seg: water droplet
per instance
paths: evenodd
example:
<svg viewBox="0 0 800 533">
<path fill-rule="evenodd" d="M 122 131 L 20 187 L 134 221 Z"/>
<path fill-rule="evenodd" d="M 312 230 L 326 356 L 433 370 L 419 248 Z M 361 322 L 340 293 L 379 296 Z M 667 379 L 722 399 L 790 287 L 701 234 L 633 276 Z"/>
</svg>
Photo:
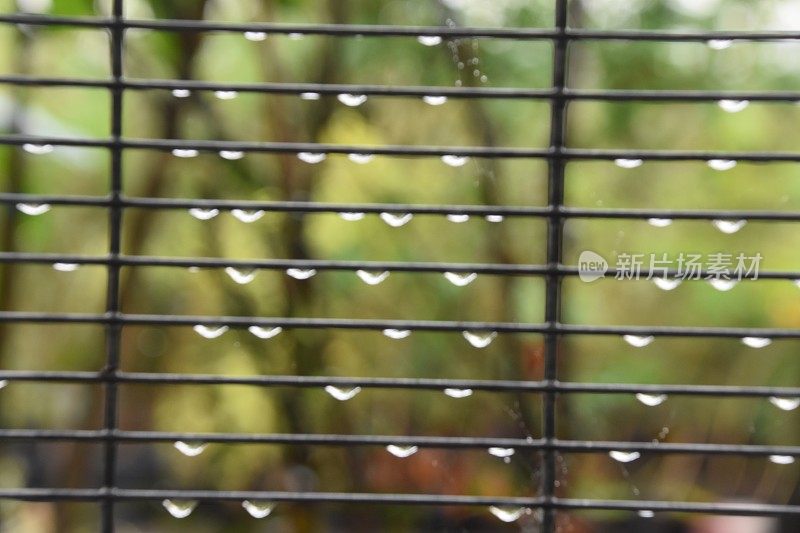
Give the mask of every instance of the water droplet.
<svg viewBox="0 0 800 533">
<path fill-rule="evenodd" d="M 471 159 L 467 156 L 451 155 L 443 155 L 441 158 L 442 161 L 449 166 L 454 167 L 462 167 Z"/>
<path fill-rule="evenodd" d="M 717 159 L 707 160 L 707 165 L 714 170 L 720 171 L 724 171 L 729 170 L 737 166 L 737 162 L 734 160 Z"/>
<path fill-rule="evenodd" d="M 637 514 L 638 514 L 639 517 L 644 518 L 652 518 L 656 515 L 655 514 L 652 510 L 639 510 Z"/>
<path fill-rule="evenodd" d="M 370 162 L 374 158 L 373 154 L 356 153 L 352 153 L 347 156 L 349 160 L 355 163 L 360 164 L 366 164 Z"/>
<path fill-rule="evenodd" d="M 246 500 L 242 502 L 242 507 L 253 517 L 259 519 L 265 518 L 271 514 L 275 507 L 275 504 L 270 502 L 254 501 Z"/>
<path fill-rule="evenodd" d="M 645 347 L 651 344 L 654 340 L 654 336 L 646 336 L 628 335 L 624 335 L 623 340 L 633 347 L 640 348 Z"/>
<path fill-rule="evenodd" d="M 38 204 L 20 203 L 16 203 L 16 209 L 24 214 L 32 216 L 38 216 L 48 212 L 51 208 L 51 204 Z"/>
<path fill-rule="evenodd" d="M 746 100 L 731 100 L 726 99 L 718 101 L 718 106 L 725 111 L 731 113 L 736 113 L 741 111 L 748 107 L 750 101 Z"/>
<path fill-rule="evenodd" d="M 399 227 L 403 226 L 412 220 L 413 216 L 411 213 L 399 214 L 384 212 L 380 214 L 380 218 L 387 224 L 393 227 Z"/>
<path fill-rule="evenodd" d="M 713 220 L 713 225 L 719 230 L 724 233 L 728 234 L 732 234 L 737 232 L 745 226 L 747 222 L 746 220 Z"/>
<path fill-rule="evenodd" d="M 288 38 L 292 40 L 301 40 L 306 36 L 302 33 L 294 33 L 294 32 L 288 34 Z"/>
<path fill-rule="evenodd" d="M 668 396 L 665 394 L 653 394 L 637 393 L 635 396 L 638 401 L 647 406 L 653 407 L 659 405 L 663 403 L 667 400 Z"/>
<path fill-rule="evenodd" d="M 252 334 L 259 338 L 264 340 L 273 338 L 283 331 L 281 327 L 275 327 L 267 328 L 253 325 L 253 326 L 248 327 L 248 331 Z"/>
<path fill-rule="evenodd" d="M 449 99 L 445 96 L 439 95 L 440 96 L 431 95 L 427 95 L 422 98 L 423 102 L 429 105 L 434 106 L 440 106 L 446 103 Z"/>
<path fill-rule="evenodd" d="M 255 31 L 248 31 L 244 33 L 245 40 L 246 39 L 253 42 L 264 41 L 267 37 L 267 33 L 263 32 Z"/>
<path fill-rule="evenodd" d="M 463 331 L 462 334 L 465 339 L 474 347 L 479 348 L 484 348 L 490 345 L 497 335 L 497 333 L 493 331 L 489 332 L 481 332 Z"/>
<path fill-rule="evenodd" d="M 265 212 L 264 210 L 249 211 L 238 209 L 234 209 L 230 212 L 234 217 L 242 222 L 247 223 L 252 223 L 260 219 L 264 216 Z"/>
<path fill-rule="evenodd" d="M 763 348 L 770 345 L 773 341 L 769 338 L 761 337 L 745 337 L 740 340 L 743 344 L 749 347 L 758 349 Z"/>
<path fill-rule="evenodd" d="M 504 216 L 500 215 L 488 215 L 484 218 L 489 222 L 494 223 L 499 223 L 504 221 Z"/>
<path fill-rule="evenodd" d="M 375 285 L 379 284 L 389 277 L 390 273 L 389 271 L 377 272 L 373 272 L 362 270 L 358 270 L 356 273 L 359 278 L 364 282 L 369 285 Z"/>
<path fill-rule="evenodd" d="M 444 394 L 450 397 L 458 399 L 469 397 L 473 394 L 473 390 L 471 389 L 444 388 Z"/>
<path fill-rule="evenodd" d="M 172 150 L 172 154 L 177 157 L 182 158 L 193 158 L 199 156 L 199 151 L 195 149 L 176 149 L 178 148 Z"/>
<path fill-rule="evenodd" d="M 616 461 L 623 463 L 628 463 L 636 460 L 640 458 L 641 454 L 637 451 L 628 452 L 616 450 L 608 451 L 609 456 Z"/>
<path fill-rule="evenodd" d="M 209 220 L 219 215 L 219 210 L 215 208 L 208 209 L 198 208 L 189 208 L 189 214 L 195 218 L 201 220 Z"/>
<path fill-rule="evenodd" d="M 291 268 L 286 270 L 287 275 L 295 279 L 302 280 L 306 280 L 314 276 L 318 272 L 314 269 L 309 269 Z"/>
<path fill-rule="evenodd" d="M 428 35 L 422 35 L 417 37 L 417 41 L 425 46 L 434 46 L 439 45 L 442 41 L 442 37 L 438 36 Z"/>
<path fill-rule="evenodd" d="M 301 152 L 296 155 L 302 161 L 311 164 L 317 164 L 322 162 L 327 158 L 327 154 L 323 153 Z"/>
<path fill-rule="evenodd" d="M 627 169 L 631 169 L 639 167 L 645 162 L 641 159 L 627 159 L 619 158 L 614 160 L 615 165 L 621 168 Z"/>
<path fill-rule="evenodd" d="M 405 458 L 409 457 L 414 454 L 418 451 L 418 446 L 412 446 L 388 445 L 386 448 L 388 452 L 397 457 L 401 458 Z"/>
<path fill-rule="evenodd" d="M 769 398 L 770 403 L 771 403 L 778 408 L 785 411 L 790 411 L 796 409 L 800 404 L 800 397 L 773 397 L 775 396 Z"/>
<path fill-rule="evenodd" d="M 477 277 L 477 273 L 465 273 L 445 272 L 444 275 L 445 278 L 454 285 L 459 287 L 463 287 L 473 282 Z"/>
<path fill-rule="evenodd" d="M 792 464 L 795 462 L 795 458 L 793 456 L 783 455 L 769 455 L 769 461 L 775 464 L 784 465 Z"/>
<path fill-rule="evenodd" d="M 311 101 L 315 101 L 320 99 L 321 97 L 320 93 L 312 92 L 304 92 L 300 94 L 300 98 L 304 100 Z"/>
<path fill-rule="evenodd" d="M 720 278 L 708 279 L 708 283 L 715 289 L 722 292 L 726 292 L 731 290 L 738 284 L 738 280 L 728 280 Z"/>
<path fill-rule="evenodd" d="M 215 97 L 221 100 L 230 100 L 234 99 L 238 96 L 238 92 L 233 90 L 227 91 L 220 90 L 214 92 Z"/>
<path fill-rule="evenodd" d="M 347 106 L 352 107 L 357 107 L 361 105 L 366 102 L 368 98 L 366 95 L 350 94 L 345 93 L 337 95 L 337 99 L 342 103 Z"/>
<path fill-rule="evenodd" d="M 500 458 L 509 458 L 515 454 L 515 449 L 511 448 L 495 447 L 488 448 L 488 453 L 493 456 Z"/>
<path fill-rule="evenodd" d="M 229 327 L 224 325 L 220 326 L 210 326 L 199 324 L 193 327 L 194 331 L 200 335 L 207 339 L 214 339 L 219 337 L 228 331 Z"/>
<path fill-rule="evenodd" d="M 489 511 L 496 517 L 502 521 L 508 523 L 515 522 L 529 510 L 523 507 L 517 508 L 506 507 L 490 506 Z"/>
<path fill-rule="evenodd" d="M 41 144 L 43 145 L 29 143 L 25 143 L 22 147 L 24 151 L 34 155 L 45 155 L 50 153 L 54 151 L 54 146 L 49 144 Z"/>
<path fill-rule="evenodd" d="M 668 218 L 650 218 L 646 221 L 652 226 L 661 228 L 669 226 L 673 223 L 673 220 Z"/>
<path fill-rule="evenodd" d="M 324 388 L 327 393 L 337 400 L 341 401 L 345 401 L 349 400 L 353 398 L 360 393 L 362 389 L 358 386 L 348 389 L 344 389 L 329 385 Z"/>
<path fill-rule="evenodd" d="M 170 515 L 176 518 L 185 518 L 189 516 L 197 506 L 198 502 L 191 500 L 176 500 L 164 499 L 162 502 L 163 507 L 170 513 Z"/>
<path fill-rule="evenodd" d="M 177 98 L 187 98 L 191 95 L 191 91 L 188 89 L 173 89 L 171 92 L 172 95 Z"/>
<path fill-rule="evenodd" d="M 53 269 L 57 271 L 64 272 L 72 272 L 78 269 L 80 265 L 76 263 L 69 263 L 57 262 L 52 265 Z"/>
<path fill-rule="evenodd" d="M 226 267 L 225 272 L 232 280 L 238 284 L 247 284 L 253 281 L 258 271 L 254 269 L 249 269 L 243 270 L 232 267 Z"/>
<path fill-rule="evenodd" d="M 673 290 L 678 287 L 682 283 L 682 279 L 678 278 L 672 278 L 674 279 L 666 278 L 653 278 L 653 283 L 660 289 L 665 291 L 669 291 Z"/>
<path fill-rule="evenodd" d="M 223 158 L 227 160 L 238 160 L 244 158 L 244 152 L 240 151 L 230 151 L 224 150 L 219 152 L 219 155 Z"/>
<path fill-rule="evenodd" d="M 446 215 L 447 220 L 454 223 L 464 223 L 468 221 L 470 217 L 466 214 L 450 214 Z"/>
<path fill-rule="evenodd" d="M 188 457 L 195 457 L 200 455 L 206 448 L 208 444 L 201 442 L 194 442 L 176 441 L 173 446 L 182 454 Z"/>
<path fill-rule="evenodd" d="M 365 213 L 361 212 L 342 212 L 338 214 L 343 220 L 348 221 L 357 221 L 361 220 L 365 217 Z"/>
<path fill-rule="evenodd" d="M 708 41 L 707 40 L 707 45 L 714 50 L 723 50 L 728 48 L 733 45 L 733 40 L 721 39 L 713 39 Z"/>
<path fill-rule="evenodd" d="M 385 329 L 381 332 L 389 338 L 397 340 L 404 339 L 410 336 L 411 332 L 410 330 L 390 329 Z"/>
</svg>

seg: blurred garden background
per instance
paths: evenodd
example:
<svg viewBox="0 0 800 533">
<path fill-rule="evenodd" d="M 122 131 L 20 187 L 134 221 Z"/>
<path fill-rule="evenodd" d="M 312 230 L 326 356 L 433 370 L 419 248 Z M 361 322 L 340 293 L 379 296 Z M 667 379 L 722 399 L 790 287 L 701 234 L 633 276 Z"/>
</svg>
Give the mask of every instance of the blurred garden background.
<svg viewBox="0 0 800 533">
<path fill-rule="evenodd" d="M 208 81 L 542 88 L 552 85 L 552 43 L 496 38 L 427 40 L 408 37 L 335 36 L 133 30 L 125 32 L 125 77 Z M 347 98 L 211 91 L 125 90 L 123 136 L 142 139 L 314 142 L 348 145 L 420 145 L 548 148 L 551 111 L 547 100 L 392 97 Z M 325 159 L 284 154 L 125 149 L 123 164 L 124 194 L 129 197 L 368 203 L 531 206 L 547 205 L 547 163 L 540 159 L 472 158 L 447 164 L 437 157 L 364 157 L 330 154 Z M 129 208 L 124 213 L 123 253 L 134 256 L 545 264 L 546 220 L 534 217 L 468 218 L 421 215 L 391 225 L 374 214 L 243 213 Z M 356 391 L 229 385 L 122 384 L 118 404 L 121 429 L 143 431 L 459 436 L 541 438 L 541 397 L 537 394 L 365 388 L 346 401 L 336 398 Z M 544 280 L 538 276 L 480 276 L 461 287 L 437 273 L 393 273 L 375 285 L 349 271 L 324 271 L 291 277 L 282 270 L 228 271 L 220 268 L 124 267 L 121 285 L 122 311 L 139 314 L 495 321 L 537 324 L 544 322 Z M 461 494 L 491 496 L 536 496 L 542 484 L 539 453 L 518 450 L 505 460 L 480 449 L 422 449 L 403 459 L 378 446 L 295 446 L 213 443 L 185 454 L 167 442 L 119 445 L 118 483 L 125 488 Z M 122 335 L 122 371 L 155 373 L 540 380 L 543 372 L 543 337 L 533 334 L 500 334 L 485 348 L 474 347 L 457 332 L 417 332 L 397 340 L 378 331 L 288 328 L 266 340 L 240 328 L 199 334 L 190 327 L 125 326 Z M 793 152 L 800 146 L 800 107 L 794 102 L 576 102 L 568 105 L 567 145 L 582 148 Z M 641 42 L 584 40 L 570 44 L 568 87 L 590 89 L 799 90 L 800 42 Z M 796 163 L 745 163 L 720 172 L 701 162 L 647 161 L 633 169 L 602 161 L 573 161 L 566 167 L 566 204 L 574 207 L 800 211 L 800 174 Z M 669 397 L 650 407 L 631 394 L 573 394 L 558 398 L 558 438 L 575 439 L 785 445 L 800 445 L 800 410 L 781 410 L 764 398 Z M 615 335 L 565 337 L 559 348 L 559 380 L 575 382 L 799 386 L 798 340 L 778 340 L 758 350 L 731 338 L 660 338 L 639 349 Z M 557 495 L 573 498 L 800 503 L 798 464 L 776 464 L 761 456 L 650 454 L 624 465 L 603 453 L 560 454 Z M 697 280 L 666 290 L 649 281 L 600 280 L 589 285 L 569 276 L 563 282 L 563 322 L 573 324 L 717 326 L 798 328 L 800 324 L 800 287 L 791 280 L 743 281 L 725 292 Z M 259 22 L 553 28 L 554 2 L 544 0 L 124 0 L 127 18 Z M 175 519 L 157 501 L 117 504 L 119 532 L 537 531 L 537 512 L 506 524 L 484 508 L 280 503 L 261 521 L 234 503 L 201 503 L 187 518 Z M 619 253 L 761 253 L 761 270 L 799 270 L 800 239 L 794 222 L 751 222 L 728 234 L 704 219 L 652 225 L 645 220 L 570 219 L 565 222 L 564 264 L 573 265 L 587 248 L 609 258 Z M 570 3 L 570 27 L 597 29 L 728 30 L 798 30 L 800 5 L 790 0 L 585 0 Z M 106 30 L 0 24 L 0 75 L 110 79 L 110 41 Z M 102 139 L 110 137 L 111 99 L 108 89 L 0 85 L 0 133 Z M 0 190 L 6 193 L 106 196 L 109 190 L 110 155 L 104 148 L 1 145 Z M 107 278 L 102 265 L 3 264 L 0 268 L 0 311 L 104 313 Z M 54 205 L 46 211 L 9 205 L 1 212 L 0 250 L 102 256 L 108 252 L 108 213 L 105 207 Z M 97 324 L 1 324 L 0 370 L 100 371 L 106 362 L 105 329 Z M 103 427 L 103 386 L 10 381 L 0 392 L 0 428 L 98 429 Z M 91 442 L 0 442 L 0 488 L 102 486 L 102 446 Z M 618 512 L 559 512 L 559 531 L 797 531 L 797 523 L 766 519 L 724 524 L 706 517 Z M 0 502 L 0 532 L 97 532 L 100 506 L 90 503 Z M 0 0 L 0 11 L 108 17 L 110 0 Z"/>
</svg>

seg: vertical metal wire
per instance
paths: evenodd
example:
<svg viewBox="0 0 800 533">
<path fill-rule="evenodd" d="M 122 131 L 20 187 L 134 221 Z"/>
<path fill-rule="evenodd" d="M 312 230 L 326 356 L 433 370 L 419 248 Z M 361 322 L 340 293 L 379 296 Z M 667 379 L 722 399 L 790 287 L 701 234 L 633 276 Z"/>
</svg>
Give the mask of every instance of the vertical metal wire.
<svg viewBox="0 0 800 533">
<path fill-rule="evenodd" d="M 554 39 L 553 70 L 553 87 L 555 94 L 551 109 L 551 125 L 550 148 L 554 155 L 549 161 L 548 186 L 548 203 L 552 213 L 548 219 L 547 260 L 550 272 L 546 277 L 545 321 L 549 331 L 545 336 L 545 359 L 544 378 L 547 385 L 555 385 L 557 378 L 558 350 L 559 335 L 555 329 L 560 320 L 561 294 L 561 277 L 552 272 L 562 261 L 563 222 L 559 211 L 564 199 L 564 180 L 565 160 L 562 156 L 565 145 L 565 119 L 567 102 L 564 96 L 567 72 L 567 56 L 568 38 L 566 34 L 568 0 L 556 0 L 555 11 L 555 27 L 557 35 Z M 543 434 L 546 447 L 544 454 L 543 493 L 545 504 L 543 519 L 543 532 L 550 533 L 555 532 L 555 512 L 552 504 L 555 494 L 556 470 L 556 450 L 551 447 L 556 437 L 556 392 L 550 389 L 544 394 L 543 411 Z"/>
<path fill-rule="evenodd" d="M 116 486 L 116 469 L 117 447 L 112 437 L 117 427 L 117 374 L 119 367 L 122 322 L 117 321 L 120 317 L 120 265 L 117 261 L 121 251 L 123 206 L 122 201 L 122 117 L 124 88 L 122 84 L 124 27 L 123 0 L 114 0 L 111 33 L 111 72 L 112 76 L 111 97 L 111 143 L 109 232 L 109 254 L 107 296 L 107 313 L 111 319 L 106 328 L 106 362 L 103 374 L 105 382 L 105 401 L 104 428 L 107 434 L 104 453 L 104 489 L 106 496 L 102 504 L 102 532 L 112 533 L 114 529 L 114 501 L 112 494 Z"/>
</svg>

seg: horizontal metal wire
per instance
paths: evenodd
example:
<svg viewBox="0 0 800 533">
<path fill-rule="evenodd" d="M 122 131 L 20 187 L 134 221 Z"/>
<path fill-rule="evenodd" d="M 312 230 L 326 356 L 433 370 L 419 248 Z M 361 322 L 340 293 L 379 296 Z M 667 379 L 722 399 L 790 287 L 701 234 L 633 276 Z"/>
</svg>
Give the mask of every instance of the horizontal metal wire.
<svg viewBox="0 0 800 533">
<path fill-rule="evenodd" d="M 166 139 L 121 139 L 118 143 L 107 139 L 75 138 L 21 135 L 1 135 L 0 145 L 46 144 L 56 146 L 65 146 L 91 148 L 119 148 L 160 150 L 191 149 L 216 152 L 223 150 L 250 152 L 298 154 L 304 152 L 332 154 L 360 154 L 419 157 L 438 157 L 450 155 L 484 158 L 497 158 L 597 160 L 634 159 L 661 161 L 692 161 L 733 160 L 743 162 L 800 162 L 800 153 L 786 152 L 766 152 L 752 151 L 742 152 L 720 151 L 621 150 L 568 148 L 527 148 L 474 146 L 470 147 L 454 146 L 365 145 L 346 145 L 314 143 L 253 142 Z"/>
<path fill-rule="evenodd" d="M 359 270 L 372 271 L 433 273 L 471 273 L 488 275 L 533 276 L 554 275 L 567 277 L 580 275 L 579 267 L 561 265 L 549 266 L 545 265 L 472 263 L 351 261 L 278 259 L 237 259 L 190 257 L 116 256 L 88 256 L 65 254 L 52 254 L 20 252 L 0 252 L 0 263 L 20 263 L 52 265 L 58 263 L 101 266 L 116 265 L 135 267 L 214 268 L 228 268 L 275 270 L 284 270 L 294 268 L 328 271 L 341 271 L 354 272 Z M 750 281 L 767 280 L 800 280 L 800 271 L 766 271 L 756 273 L 754 271 L 742 274 L 742 279 Z M 681 273 L 674 269 L 652 271 L 642 267 L 639 280 L 616 280 L 621 281 L 636 281 L 680 277 Z M 697 278 L 685 281 L 708 281 L 717 277 L 702 269 L 697 271 Z M 611 267 L 605 274 L 612 280 L 619 270 Z"/>
<path fill-rule="evenodd" d="M 245 32 L 252 31 L 284 35 L 296 34 L 340 36 L 416 37 L 423 36 L 439 36 L 445 38 L 502 38 L 520 40 L 552 40 L 556 39 L 579 40 L 671 41 L 702 42 L 710 40 L 772 41 L 792 41 L 800 39 L 800 32 L 792 31 L 682 31 L 644 30 L 613 30 L 567 29 L 563 31 L 552 28 L 482 28 L 466 27 L 332 24 L 289 24 L 254 22 L 236 23 L 181 19 L 158 19 L 146 20 L 126 19 L 118 21 L 100 17 L 77 17 L 31 14 L 0 14 L 0 23 L 36 25 L 41 26 L 71 26 L 87 28 L 109 29 L 115 27 L 169 31 Z"/>
<path fill-rule="evenodd" d="M 64 500 L 93 502 L 110 499 L 120 501 L 160 501 L 166 499 L 193 500 L 202 502 L 255 500 L 292 503 L 332 503 L 355 504 L 459 506 L 498 506 L 560 509 L 565 510 L 619 510 L 626 511 L 651 510 L 656 512 L 778 516 L 800 514 L 800 506 L 748 503 L 718 503 L 639 500 L 607 500 L 525 497 L 495 497 L 419 494 L 310 492 L 174 490 L 112 489 L 83 489 L 42 488 L 38 489 L 0 489 L 0 499 L 8 499 L 28 501 L 43 501 Z"/>
<path fill-rule="evenodd" d="M 640 326 L 585 325 L 571 324 L 544 324 L 496 322 L 356 319 L 344 318 L 312 318 L 220 316 L 160 315 L 114 313 L 96 314 L 1 311 L 0 322 L 15 323 L 35 323 L 110 324 L 152 326 L 190 326 L 199 325 L 241 328 L 252 326 L 306 329 L 341 329 L 381 331 L 385 329 L 400 329 L 414 331 L 447 332 L 458 332 L 469 331 L 482 332 L 575 335 L 649 335 L 665 337 L 728 338 L 761 337 L 776 339 L 800 339 L 800 329 L 771 328 L 722 327 Z"/>
<path fill-rule="evenodd" d="M 800 91 L 724 91 L 702 90 L 631 90 L 567 89 L 559 90 L 546 88 L 536 89 L 497 87 L 394 86 L 345 84 L 286 83 L 254 83 L 156 79 L 126 79 L 119 84 L 127 90 L 169 90 L 182 89 L 198 91 L 212 91 L 233 90 L 237 92 L 292 95 L 301 95 L 305 93 L 317 93 L 322 95 L 359 94 L 370 96 L 403 97 L 445 96 L 449 98 L 470 99 L 482 98 L 536 100 L 592 100 L 617 102 L 638 101 L 677 102 L 716 102 L 722 100 L 744 100 L 760 102 L 800 102 Z M 12 75 L 1 75 L 0 84 L 28 86 L 108 89 L 114 85 L 114 81 L 79 78 L 55 78 Z"/>
<path fill-rule="evenodd" d="M 38 489 L 0 489 L 0 499 L 8 499 L 28 501 L 43 501 L 64 500 L 93 502 L 110 499 L 120 501 L 160 501 L 166 499 L 195 500 L 200 502 L 257 500 L 277 502 L 400 505 L 471 506 L 498 506 L 560 509 L 565 510 L 619 510 L 626 511 L 651 510 L 656 512 L 778 516 L 800 514 L 800 506 L 748 503 L 718 503 L 639 500 L 607 500 L 525 497 L 495 497 L 419 494 L 358 493 L 316 492 L 239 491 L 170 490 L 114 489 L 80 489 L 42 488 Z"/>
<path fill-rule="evenodd" d="M 734 386 L 712 385 L 668 384 L 550 382 L 544 381 L 487 380 L 463 379 L 346 377 L 324 376 L 268 375 L 237 376 L 200 374 L 118 372 L 113 378 L 108 378 L 101 372 L 75 371 L 25 371 L 5 370 L 0 372 L 0 379 L 23 382 L 72 383 L 90 384 L 112 380 L 120 383 L 162 385 L 234 385 L 264 387 L 295 387 L 312 388 L 328 386 L 431 391 L 440 391 L 451 388 L 455 389 L 491 392 L 517 392 L 538 393 L 550 391 L 564 395 L 577 394 L 664 394 L 682 396 L 745 398 L 800 397 L 800 387 Z"/>
<path fill-rule="evenodd" d="M 228 444 L 259 444 L 263 445 L 324 446 L 416 446 L 428 448 L 483 449 L 498 447 L 532 451 L 547 450 L 575 453 L 605 453 L 613 451 L 637 452 L 659 454 L 700 454 L 753 456 L 764 457 L 773 455 L 800 456 L 800 446 L 781 446 L 728 444 L 613 441 L 604 441 L 520 438 L 389 435 L 343 435 L 339 434 L 215 433 L 101 430 L 0 429 L 0 440 L 100 442 L 111 441 L 123 443 L 193 442 Z"/>
<path fill-rule="evenodd" d="M 197 208 L 230 210 L 234 209 L 271 212 L 314 213 L 385 213 L 427 215 L 440 215 L 463 214 L 479 216 L 490 216 L 546 218 L 557 215 L 563 218 L 650 219 L 715 220 L 744 219 L 750 221 L 772 221 L 795 222 L 800 221 L 800 212 L 755 210 L 700 210 L 621 208 L 600 208 L 532 206 L 440 204 L 435 205 L 413 204 L 336 203 L 289 201 L 257 201 L 208 199 L 123 197 L 115 203 L 110 197 L 46 195 L 11 193 L 0 193 L 0 203 L 11 204 L 26 203 L 70 206 L 109 207 L 116 205 L 126 208 L 159 209 L 186 209 Z"/>
</svg>

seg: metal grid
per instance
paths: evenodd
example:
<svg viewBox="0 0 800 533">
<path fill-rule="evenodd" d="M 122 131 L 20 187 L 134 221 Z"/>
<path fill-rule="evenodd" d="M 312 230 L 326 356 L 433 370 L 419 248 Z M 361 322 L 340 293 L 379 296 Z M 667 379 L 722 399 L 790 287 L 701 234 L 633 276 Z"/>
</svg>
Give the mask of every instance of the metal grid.
<svg viewBox="0 0 800 533">
<path fill-rule="evenodd" d="M 108 271 L 107 304 L 105 314 L 0 312 L 2 323 L 74 323 L 103 325 L 106 329 L 106 367 L 99 372 L 0 371 L 0 378 L 16 381 L 98 383 L 106 388 L 103 430 L 0 430 L 0 440 L 53 440 L 93 442 L 104 444 L 104 486 L 94 489 L 0 489 L 0 498 L 51 501 L 65 500 L 101 502 L 103 531 L 114 531 L 114 502 L 171 498 L 199 500 L 268 500 L 278 502 L 328 502 L 408 505 L 519 506 L 543 509 L 542 531 L 554 532 L 557 509 L 642 510 L 741 515 L 800 515 L 800 505 L 568 499 L 555 496 L 557 452 L 595 453 L 617 450 L 664 454 L 668 453 L 800 456 L 800 447 L 647 442 L 612 442 L 565 440 L 556 438 L 556 396 L 577 393 L 618 394 L 644 393 L 720 397 L 799 397 L 800 388 L 779 387 L 578 383 L 558 381 L 559 340 L 568 335 L 650 335 L 672 337 L 745 337 L 800 338 L 799 330 L 771 328 L 573 325 L 561 323 L 561 280 L 578 274 L 578 268 L 562 264 L 563 226 L 566 219 L 739 219 L 773 221 L 800 221 L 798 212 L 579 208 L 564 205 L 564 172 L 568 161 L 631 159 L 674 161 L 708 161 L 716 159 L 757 162 L 800 161 L 799 153 L 698 151 L 611 150 L 568 148 L 565 129 L 567 106 L 572 101 L 717 101 L 722 99 L 788 102 L 800 101 L 799 92 L 632 90 L 579 90 L 567 88 L 568 49 L 571 42 L 604 40 L 705 42 L 710 40 L 759 41 L 800 40 L 799 32 L 729 32 L 599 31 L 567 28 L 567 0 L 555 0 L 555 24 L 553 29 L 325 25 L 245 24 L 182 20 L 133 20 L 123 17 L 123 0 L 114 0 L 111 18 L 83 18 L 17 14 L 0 16 L 0 23 L 106 29 L 111 35 L 111 80 L 0 75 L 0 83 L 13 85 L 104 88 L 111 92 L 111 137 L 103 140 L 15 135 L 0 136 L 0 145 L 44 144 L 108 149 L 111 155 L 109 195 L 92 197 L 0 193 L 0 202 L 7 204 L 30 203 L 108 208 L 110 237 L 108 255 L 94 257 L 59 254 L 2 252 L 0 263 L 103 265 Z M 479 37 L 547 41 L 554 45 L 552 87 L 544 89 L 413 87 L 279 83 L 221 83 L 184 80 L 126 79 L 123 72 L 124 38 L 127 29 L 186 31 L 297 33 L 336 36 L 439 36 L 443 38 Z M 550 147 L 543 149 L 493 147 L 351 146 L 309 143 L 148 140 L 123 137 L 122 105 L 125 92 L 151 89 L 244 92 L 298 95 L 305 92 L 405 97 L 492 98 L 548 101 L 551 105 Z M 123 196 L 121 161 L 125 149 L 267 152 L 296 154 L 302 152 L 432 157 L 445 155 L 546 160 L 549 168 L 547 207 L 385 204 L 331 204 L 312 202 L 136 198 Z M 134 266 L 342 270 L 377 270 L 395 272 L 454 272 L 517 276 L 541 276 L 546 282 L 545 323 L 520 323 L 149 315 L 121 313 L 120 268 Z M 545 375 L 542 381 L 364 378 L 267 375 L 239 377 L 190 374 L 154 374 L 119 371 L 121 329 L 129 325 L 190 326 L 198 324 L 233 327 L 334 328 L 368 330 L 486 331 L 543 334 L 545 341 Z M 128 256 L 121 254 L 122 214 L 125 209 L 250 209 L 270 212 L 458 214 L 537 218 L 547 221 L 547 263 L 540 265 L 258 259 L 254 260 Z M 125 442 L 172 442 L 177 440 L 216 443 L 266 443 L 319 445 L 415 445 L 423 447 L 462 448 L 510 447 L 543 452 L 542 496 L 505 498 L 452 495 L 169 490 L 136 490 L 119 488 L 116 481 L 117 444 Z M 124 383 L 191 384 L 231 384 L 261 386 L 318 387 L 328 385 L 427 390 L 456 389 L 535 392 L 544 395 L 542 439 L 301 434 L 212 434 L 124 431 L 117 428 L 117 386 Z M 797 280 L 798 272 L 759 272 L 760 279 Z"/>
</svg>

